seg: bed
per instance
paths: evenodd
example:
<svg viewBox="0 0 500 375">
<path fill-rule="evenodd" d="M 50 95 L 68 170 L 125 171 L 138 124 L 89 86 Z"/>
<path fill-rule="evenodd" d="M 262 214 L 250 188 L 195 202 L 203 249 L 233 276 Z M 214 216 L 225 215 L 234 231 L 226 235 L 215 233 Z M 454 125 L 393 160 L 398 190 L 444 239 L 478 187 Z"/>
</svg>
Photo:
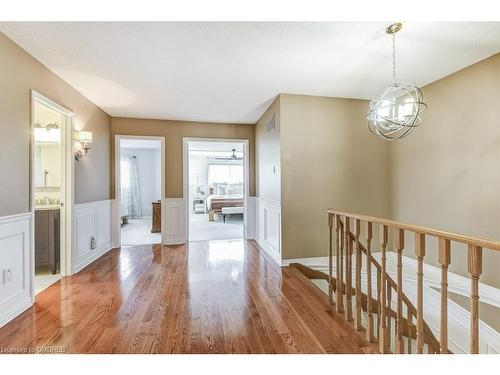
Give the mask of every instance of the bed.
<svg viewBox="0 0 500 375">
<path fill-rule="evenodd" d="M 227 195 L 211 195 L 207 197 L 207 207 L 209 215 L 208 214 L 209 221 L 214 221 L 215 214 L 222 214 L 222 208 L 227 207 L 243 207 L 243 194 L 229 194 Z"/>
</svg>

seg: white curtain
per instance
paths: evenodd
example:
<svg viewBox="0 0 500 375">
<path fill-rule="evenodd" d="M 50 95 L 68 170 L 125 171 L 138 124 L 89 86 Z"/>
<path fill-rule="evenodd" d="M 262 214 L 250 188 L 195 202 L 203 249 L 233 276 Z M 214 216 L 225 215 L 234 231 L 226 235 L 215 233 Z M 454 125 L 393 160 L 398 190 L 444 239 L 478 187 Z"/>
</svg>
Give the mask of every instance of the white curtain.
<svg viewBox="0 0 500 375">
<path fill-rule="evenodd" d="M 135 156 L 122 156 L 120 165 L 121 171 L 121 199 L 122 211 L 127 213 L 132 218 L 142 218 L 143 214 L 142 212 L 140 183 L 138 173 L 137 160 Z"/>
</svg>

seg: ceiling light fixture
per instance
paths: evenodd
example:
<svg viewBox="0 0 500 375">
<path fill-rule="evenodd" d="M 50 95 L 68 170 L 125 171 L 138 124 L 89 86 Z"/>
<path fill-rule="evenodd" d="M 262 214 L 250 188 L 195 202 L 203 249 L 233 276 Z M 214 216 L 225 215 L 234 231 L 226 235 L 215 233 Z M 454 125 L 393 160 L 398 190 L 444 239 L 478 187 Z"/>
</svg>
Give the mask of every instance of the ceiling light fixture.
<svg viewBox="0 0 500 375">
<path fill-rule="evenodd" d="M 392 35 L 393 49 L 392 47 L 393 71 L 393 83 L 381 90 L 377 96 L 373 98 L 369 105 L 369 111 L 367 115 L 368 125 L 369 130 L 374 134 L 386 140 L 395 140 L 403 138 L 412 132 L 414 128 L 422 124 L 421 113 L 428 107 L 423 101 L 423 95 L 421 90 L 417 87 L 407 83 L 399 83 L 396 78 L 396 49 L 395 38 L 396 34 L 402 27 L 402 23 L 395 23 L 390 25 L 386 29 L 386 33 Z"/>
</svg>

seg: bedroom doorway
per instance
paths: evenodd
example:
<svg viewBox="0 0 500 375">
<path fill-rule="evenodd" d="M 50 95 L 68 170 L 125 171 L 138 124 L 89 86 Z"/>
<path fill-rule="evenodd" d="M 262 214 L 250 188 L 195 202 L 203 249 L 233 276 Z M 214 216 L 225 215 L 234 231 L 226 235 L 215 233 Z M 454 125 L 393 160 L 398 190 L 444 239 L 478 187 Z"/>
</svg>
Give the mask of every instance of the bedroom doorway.
<svg viewBox="0 0 500 375">
<path fill-rule="evenodd" d="M 218 139 L 185 139 L 185 148 L 186 167 L 185 174 L 185 195 L 187 199 L 187 217 L 188 241 L 243 239 L 246 219 L 247 177 L 246 141 L 226 139 L 222 140 Z"/>
<path fill-rule="evenodd" d="M 116 216 L 119 246 L 127 246 L 157 244 L 163 243 L 162 233 L 163 211 L 162 198 L 164 194 L 164 139 L 160 137 L 116 136 L 116 149 L 115 160 L 117 212 Z"/>
</svg>

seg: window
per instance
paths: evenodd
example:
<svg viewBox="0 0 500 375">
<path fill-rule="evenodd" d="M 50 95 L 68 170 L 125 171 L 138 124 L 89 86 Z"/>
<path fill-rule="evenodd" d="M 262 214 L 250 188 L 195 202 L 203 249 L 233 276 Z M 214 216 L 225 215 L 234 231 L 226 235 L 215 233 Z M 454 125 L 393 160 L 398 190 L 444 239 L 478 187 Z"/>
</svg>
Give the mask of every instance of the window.
<svg viewBox="0 0 500 375">
<path fill-rule="evenodd" d="M 209 164 L 208 173 L 208 184 L 219 183 L 230 183 L 230 184 L 243 182 L 243 165 L 227 164 Z"/>
<path fill-rule="evenodd" d="M 120 164 L 120 172 L 121 176 L 120 180 L 121 184 L 121 189 L 128 190 L 130 187 L 130 160 L 126 158 L 122 158 Z"/>
</svg>

